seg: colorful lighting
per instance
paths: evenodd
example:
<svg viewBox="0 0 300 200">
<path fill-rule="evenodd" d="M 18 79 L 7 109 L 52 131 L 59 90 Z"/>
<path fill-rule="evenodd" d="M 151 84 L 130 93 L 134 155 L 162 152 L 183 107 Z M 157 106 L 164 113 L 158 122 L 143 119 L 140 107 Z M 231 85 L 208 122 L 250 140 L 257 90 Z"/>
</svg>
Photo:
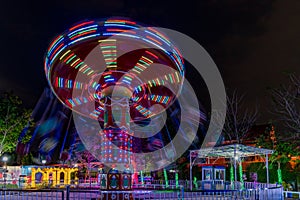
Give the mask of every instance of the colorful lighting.
<svg viewBox="0 0 300 200">
<path fill-rule="evenodd" d="M 169 183 L 166 169 L 163 170 L 164 175 L 166 188 L 170 187 L 169 186 Z"/>
<path fill-rule="evenodd" d="M 278 184 L 282 184 L 282 174 L 281 169 L 279 169 L 277 170 L 278 180 Z"/>
<path fill-rule="evenodd" d="M 234 188 L 234 184 L 231 183 L 234 183 L 234 168 L 232 164 L 230 167 L 230 180 L 232 188 L 233 190 Z"/>
<path fill-rule="evenodd" d="M 116 18 L 112 18 L 101 21 L 95 21 L 91 20 L 82 22 L 70 28 L 65 32 L 54 39 L 48 49 L 45 60 L 45 71 L 50 85 L 55 94 L 65 105 L 81 114 L 103 122 L 104 130 L 99 133 L 99 137 L 101 137 L 101 152 L 98 158 L 105 163 L 123 163 L 127 164 L 132 161 L 132 152 L 133 140 L 130 134 L 130 120 L 136 117 L 139 119 L 152 117 L 162 111 L 150 111 L 150 107 L 158 103 L 163 105 L 165 108 L 172 103 L 179 92 L 183 79 L 184 72 L 183 59 L 180 53 L 165 35 L 154 28 L 148 27 L 144 28 L 142 25 L 128 19 Z M 111 115 L 111 108 L 110 89 L 119 86 L 124 87 L 133 92 L 132 96 L 124 95 L 127 100 L 127 107 L 120 112 L 120 117 Z M 145 80 L 143 75 L 152 67 L 154 63 L 167 65 L 177 72 L 166 74 L 160 74 L 156 77 L 148 78 L 151 80 Z M 178 91 L 164 90 L 166 84 L 173 84 Z M 98 54 L 90 60 L 90 53 L 95 49 Z M 93 109 L 87 109 L 88 103 L 93 103 Z M 136 51 L 126 52 L 126 50 L 131 48 L 131 44 Z M 164 171 L 167 187 L 168 183 L 166 171 Z M 116 122 L 120 122 L 120 127 L 116 126 Z M 118 107 L 124 104 L 117 102 Z"/>
<path fill-rule="evenodd" d="M 239 173 L 240 179 L 241 189 L 244 189 L 244 183 L 243 176 L 243 172 L 242 163 L 240 163 L 239 166 Z"/>
</svg>

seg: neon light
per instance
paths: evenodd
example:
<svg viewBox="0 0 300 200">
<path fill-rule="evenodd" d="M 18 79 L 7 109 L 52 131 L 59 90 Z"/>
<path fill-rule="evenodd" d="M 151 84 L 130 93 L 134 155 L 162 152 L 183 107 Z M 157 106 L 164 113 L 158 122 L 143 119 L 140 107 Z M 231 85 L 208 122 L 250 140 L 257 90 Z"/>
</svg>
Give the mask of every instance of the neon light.
<svg viewBox="0 0 300 200">
<path fill-rule="evenodd" d="M 234 181 L 234 170 L 233 165 L 231 165 L 230 170 L 230 180 L 232 187 L 233 190 L 234 188 L 234 184 L 232 184 Z"/>
<path fill-rule="evenodd" d="M 142 90 L 141 86 L 138 86 L 139 91 L 143 91 Z"/>
<path fill-rule="evenodd" d="M 99 34 L 95 34 L 87 36 L 80 38 L 79 38 L 69 43 L 69 45 L 73 44 L 79 41 L 94 37 L 99 36 L 101 35 Z"/>
<path fill-rule="evenodd" d="M 79 27 L 89 24 L 94 23 L 94 21 L 87 21 L 89 22 L 84 22 L 75 26 L 73 26 L 73 27 L 68 30 L 71 31 Z"/>
<path fill-rule="evenodd" d="M 53 46 L 49 52 L 49 56 L 52 52 L 61 41 L 63 41 L 64 38 L 63 37 L 58 41 L 56 42 L 54 46 Z M 59 48 L 59 47 L 58 46 L 58 48 Z"/>
<path fill-rule="evenodd" d="M 111 79 L 105 79 L 105 82 L 113 82 L 114 80 L 114 78 L 109 78 Z"/>
<path fill-rule="evenodd" d="M 152 112 L 149 110 L 140 105 L 137 105 L 135 108 L 143 115 L 146 117 L 148 117 L 152 116 Z"/>
<path fill-rule="evenodd" d="M 133 112 L 143 117 L 148 117 L 154 115 L 149 109 L 145 102 L 164 104 L 172 102 L 173 96 L 167 96 L 154 94 L 151 87 L 155 87 L 169 83 L 180 84 L 184 74 L 183 61 L 180 53 L 163 34 L 152 28 L 146 28 L 140 36 L 135 29 L 142 27 L 131 21 L 119 19 L 110 19 L 99 23 L 94 21 L 86 21 L 72 27 L 62 35 L 58 36 L 51 44 L 48 49 L 44 64 L 48 82 L 55 87 L 52 87 L 62 101 L 70 107 L 81 105 L 86 102 L 92 101 L 96 100 L 99 107 L 89 112 L 90 116 L 97 119 L 105 104 L 99 101 L 103 96 L 101 90 L 113 84 L 123 84 L 135 93 L 130 99 L 135 103 L 129 105 L 138 111 Z M 90 81 L 85 84 L 70 79 L 79 72 L 91 77 L 96 73 L 101 73 L 97 70 L 94 70 L 83 61 L 82 55 L 86 56 L 87 50 L 98 42 L 100 43 L 100 47 L 103 57 L 99 57 L 104 60 L 106 65 L 106 69 L 105 76 L 109 71 L 117 73 L 116 77 L 112 75 L 101 79 L 101 85 L 97 82 Z M 136 54 L 127 59 L 138 59 L 136 63 L 132 66 L 128 66 L 127 61 L 123 67 L 117 70 L 118 64 L 117 55 L 120 44 L 123 52 L 123 48 L 127 48 L 126 43 L 134 40 L 138 40 L 137 44 L 144 48 L 144 53 L 140 54 L 140 58 L 133 58 Z M 177 72 L 170 74 L 162 74 L 150 80 L 140 80 L 140 75 L 150 67 L 153 62 L 164 63 L 168 62 Z M 73 89 L 83 89 L 87 91 L 82 94 L 86 96 L 69 99 L 70 95 L 66 95 Z M 131 156 L 125 152 L 122 158 L 114 159 L 110 159 L 111 162 L 116 162 L 120 159 L 123 161 Z M 122 144 L 122 149 L 126 150 L 131 148 L 132 144 L 128 143 L 124 144 L 125 138 Z M 119 39 L 114 39 L 107 37 L 111 35 L 121 36 L 120 43 Z M 88 91 L 90 87 L 96 88 L 96 93 Z M 141 85 L 135 86 L 138 81 L 145 81 Z M 61 73 L 55 73 L 55 70 L 62 70 Z M 63 74 L 63 77 L 57 77 L 57 74 Z M 114 155 L 114 150 L 112 150 L 110 155 Z M 118 81 L 117 77 L 122 79 Z M 176 88 L 180 89 L 180 85 Z M 110 149 L 108 145 L 107 151 Z M 107 159 L 112 156 L 107 156 Z M 78 108 L 77 111 L 81 112 Z"/>
<path fill-rule="evenodd" d="M 150 62 L 150 64 L 154 62 L 153 61 L 146 57 L 142 56 L 142 60 L 144 60 L 148 61 L 148 65 Z"/>
<path fill-rule="evenodd" d="M 68 62 L 66 61 L 68 60 L 73 56 L 76 54 L 72 53 L 70 55 L 65 58 L 64 62 Z"/>
<path fill-rule="evenodd" d="M 124 79 L 121 81 L 130 85 L 132 83 L 129 81 Z"/>
<path fill-rule="evenodd" d="M 155 87 L 156 85 L 156 83 L 153 79 L 152 82 Z"/>
<path fill-rule="evenodd" d="M 143 38 L 141 39 L 147 42 L 152 44 L 158 48 L 166 52 L 167 52 L 167 51 L 157 44 L 147 39 Z"/>
<path fill-rule="evenodd" d="M 163 41 L 165 44 L 170 45 L 170 41 L 166 40 L 162 37 L 160 37 L 157 35 L 149 31 L 146 30 L 144 31 L 150 34 Z"/>
<path fill-rule="evenodd" d="M 67 101 L 72 105 L 72 107 L 76 106 L 76 105 L 72 99 L 68 99 Z"/>
<path fill-rule="evenodd" d="M 139 66 L 135 66 L 133 67 L 140 71 L 142 71 L 144 70 L 138 67 Z"/>
<path fill-rule="evenodd" d="M 242 172 L 243 168 L 242 170 L 242 165 L 240 162 L 239 169 L 239 173 L 240 179 L 241 189 L 244 189 L 244 185 L 243 174 L 243 170 Z"/>
<path fill-rule="evenodd" d="M 105 29 L 110 32 L 110 31 L 114 32 L 112 31 L 123 32 L 127 32 L 132 34 L 136 34 L 136 32 L 131 30 L 118 29 L 114 29 L 110 28 L 112 29 L 107 28 L 109 29 Z M 118 34 L 118 33 L 117 32 L 117 34 Z"/>
<path fill-rule="evenodd" d="M 66 63 L 66 64 L 70 64 L 68 63 L 76 57 L 76 55 L 75 55 L 71 57 Z"/>
<path fill-rule="evenodd" d="M 158 85 L 162 85 L 161 84 L 158 78 L 156 80 L 158 84 Z"/>
<path fill-rule="evenodd" d="M 148 27 L 148 29 L 153 31 L 154 32 L 158 35 L 160 36 L 167 41 L 168 41 L 169 44 L 170 42 L 167 38 L 166 36 L 165 36 L 161 33 L 154 29 L 155 28 Z"/>
<path fill-rule="evenodd" d="M 116 41 L 115 39 L 112 39 L 108 40 L 99 40 L 100 43 L 100 47 L 102 51 L 102 53 L 104 57 L 105 63 L 106 61 L 107 68 L 117 67 L 116 56 L 117 58 L 116 49 Z"/>
<path fill-rule="evenodd" d="M 91 75 L 94 71 L 95 70 L 91 70 L 88 74 L 87 72 L 87 75 Z"/>
<path fill-rule="evenodd" d="M 63 42 L 62 44 L 60 44 L 57 48 L 57 50 L 56 48 L 52 54 L 51 53 L 50 59 L 52 59 L 55 54 L 64 44 Z M 49 53 L 48 55 L 50 55 Z"/>
<path fill-rule="evenodd" d="M 84 65 L 81 67 L 80 67 L 79 71 L 83 72 L 82 71 L 84 70 L 86 70 L 84 69 L 89 67 L 85 64 L 86 65 Z"/>
<path fill-rule="evenodd" d="M 128 77 L 129 76 L 124 76 L 124 78 L 130 81 L 132 81 L 132 78 Z"/>
<path fill-rule="evenodd" d="M 73 62 L 71 63 L 71 67 L 72 66 L 79 61 L 80 61 L 80 58 L 78 58 Z"/>
<path fill-rule="evenodd" d="M 61 61 L 71 50 L 69 50 L 65 52 L 60 58 Z"/>
<path fill-rule="evenodd" d="M 75 70 L 76 69 L 85 63 L 83 61 L 79 63 L 75 66 Z"/>
<path fill-rule="evenodd" d="M 278 180 L 278 184 L 282 184 L 282 174 L 281 169 L 279 169 L 277 170 Z"/>
<path fill-rule="evenodd" d="M 180 81 L 177 71 L 175 71 L 177 81 L 179 84 Z"/>
<path fill-rule="evenodd" d="M 198 189 L 197 177 L 194 177 L 193 182 L 195 186 L 196 189 Z"/>
<path fill-rule="evenodd" d="M 133 29 L 137 29 L 137 27 L 129 25 L 122 24 L 110 23 L 105 23 L 104 26 L 107 27 L 111 26 L 124 27 Z"/>
<path fill-rule="evenodd" d="M 174 81 L 175 81 L 175 78 L 173 73 L 170 75 L 172 76 L 172 80 Z M 171 82 L 173 83 L 172 81 Z"/>
<path fill-rule="evenodd" d="M 56 44 L 56 43 L 59 39 L 63 37 L 63 35 L 59 35 L 59 36 L 55 38 L 51 44 L 49 46 L 48 51 L 49 53 L 50 49 L 52 49 L 54 44 Z"/>
<path fill-rule="evenodd" d="M 171 74 L 168 74 L 170 79 L 171 83 L 173 83 L 173 80 Z"/>
<path fill-rule="evenodd" d="M 131 34 L 119 33 L 113 33 L 115 34 L 109 34 L 112 35 L 122 36 L 129 37 L 137 39 L 141 38 L 139 36 L 129 35 Z M 108 32 L 107 35 L 109 35 Z M 103 35 L 104 35 L 104 34 L 103 33 Z"/>
<path fill-rule="evenodd" d="M 157 56 L 150 52 L 146 50 L 145 53 L 146 53 L 157 59 L 158 59 L 158 56 Z"/>
<path fill-rule="evenodd" d="M 52 63 L 55 59 L 60 53 L 61 52 L 68 46 L 66 44 L 65 46 L 61 48 L 62 49 L 58 51 L 55 55 L 50 62 L 50 66 Z M 50 57 L 50 59 L 51 59 L 51 58 Z"/>
<path fill-rule="evenodd" d="M 81 37 L 85 35 L 92 34 L 90 33 L 95 33 L 96 31 L 96 29 L 91 29 L 93 30 L 88 30 L 80 32 L 69 38 L 72 40 L 76 39 L 77 38 Z"/>
<path fill-rule="evenodd" d="M 83 71 L 84 74 L 91 69 L 89 67 Z"/>
<path fill-rule="evenodd" d="M 175 180 L 176 188 L 179 188 L 179 183 L 178 176 L 178 172 L 176 170 L 175 175 Z"/>
<path fill-rule="evenodd" d="M 99 26 L 97 25 L 92 25 L 90 26 L 84 27 L 76 30 L 72 32 L 67 34 L 68 36 L 69 37 L 74 34 L 81 31 L 88 29 L 93 29 L 93 27 L 96 31 L 97 28 L 94 28 Z"/>
<path fill-rule="evenodd" d="M 169 184 L 167 174 L 166 169 L 163 170 L 164 173 L 165 183 L 167 189 L 169 186 Z"/>
<path fill-rule="evenodd" d="M 116 46 L 101 46 L 101 49 L 105 49 L 116 48 Z"/>
<path fill-rule="evenodd" d="M 108 20 L 103 23 L 124 23 L 133 24 L 133 25 L 137 23 L 132 21 L 126 20 Z"/>
<path fill-rule="evenodd" d="M 160 45 L 162 45 L 162 43 L 155 39 L 149 36 L 146 36 L 147 38 L 159 44 Z"/>
<path fill-rule="evenodd" d="M 135 69 L 133 69 L 131 70 L 135 72 L 139 74 L 141 73 Z"/>
</svg>

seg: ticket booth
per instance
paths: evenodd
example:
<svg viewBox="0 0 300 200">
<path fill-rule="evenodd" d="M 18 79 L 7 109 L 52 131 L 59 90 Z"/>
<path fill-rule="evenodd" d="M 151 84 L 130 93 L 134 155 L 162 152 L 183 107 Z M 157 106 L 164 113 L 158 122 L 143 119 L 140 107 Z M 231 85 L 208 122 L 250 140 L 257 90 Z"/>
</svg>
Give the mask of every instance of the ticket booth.
<svg viewBox="0 0 300 200">
<path fill-rule="evenodd" d="M 225 166 L 210 165 L 208 166 L 202 166 L 202 185 L 201 185 L 203 190 L 224 190 L 225 188 Z"/>
<path fill-rule="evenodd" d="M 216 190 L 224 190 L 225 188 L 225 167 L 223 166 L 214 166 L 214 186 Z"/>
</svg>

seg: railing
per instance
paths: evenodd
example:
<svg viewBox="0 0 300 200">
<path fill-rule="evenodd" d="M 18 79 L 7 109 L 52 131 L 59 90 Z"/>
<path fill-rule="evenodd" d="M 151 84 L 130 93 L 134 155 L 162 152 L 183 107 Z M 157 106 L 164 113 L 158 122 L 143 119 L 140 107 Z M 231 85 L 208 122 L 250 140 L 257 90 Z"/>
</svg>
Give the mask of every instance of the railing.
<svg viewBox="0 0 300 200">
<path fill-rule="evenodd" d="M 156 190 L 169 189 L 173 190 L 180 189 L 182 189 L 183 191 L 184 187 L 180 185 L 177 186 L 175 185 L 170 185 L 167 187 L 166 185 L 154 184 L 135 184 L 131 187 L 134 189 L 141 189 Z"/>
<path fill-rule="evenodd" d="M 1 189 L 0 192 L 0 200 L 45 200 L 65 200 L 65 191 L 63 190 L 54 190 L 56 189 L 50 190 L 30 190 L 10 189 Z"/>
<path fill-rule="evenodd" d="M 255 189 L 259 191 L 259 199 L 274 200 L 282 200 L 283 198 L 283 190 L 282 186 L 278 187 L 269 188 L 259 189 Z"/>
<path fill-rule="evenodd" d="M 86 200 L 84 199 L 93 200 L 107 200 L 111 199 L 118 200 L 128 200 L 132 199 L 145 200 L 153 199 L 158 200 L 199 200 L 210 199 L 227 200 L 231 199 L 264 200 L 283 200 L 282 187 L 277 188 L 261 189 L 252 189 L 240 191 L 238 190 L 227 190 L 195 191 L 191 192 L 180 189 L 170 189 L 166 190 L 162 189 L 158 189 L 152 190 L 147 188 L 130 191 L 109 191 L 85 189 L 73 189 L 69 187 L 65 189 L 33 190 L 7 189 L 0 189 L 0 200 Z"/>
<path fill-rule="evenodd" d="M 288 191 L 283 191 L 283 196 L 286 198 L 300 199 L 300 192 Z"/>
<path fill-rule="evenodd" d="M 206 183 L 206 184 L 211 182 L 212 186 L 212 189 L 217 189 L 230 190 L 235 189 L 239 190 L 242 189 L 241 184 L 239 181 L 235 182 L 235 184 L 228 181 L 217 180 L 211 181 L 203 181 L 199 180 L 198 182 L 197 180 L 197 189 L 193 181 L 193 188 L 197 190 L 200 190 L 205 189 L 204 185 L 202 184 Z M 271 184 L 255 182 L 244 182 L 244 189 L 258 189 L 271 188 L 279 186 L 280 185 L 275 184 Z M 186 189 L 189 190 L 189 180 L 178 180 L 178 185 L 182 186 Z M 165 180 L 154 180 L 150 182 L 152 183 L 150 184 L 161 185 L 166 185 Z M 176 181 L 174 180 L 169 180 L 168 183 L 169 186 L 173 185 L 174 186 L 176 185 Z M 144 185 L 149 185 L 150 183 L 144 183 Z M 231 185 L 234 184 L 235 186 Z"/>
</svg>

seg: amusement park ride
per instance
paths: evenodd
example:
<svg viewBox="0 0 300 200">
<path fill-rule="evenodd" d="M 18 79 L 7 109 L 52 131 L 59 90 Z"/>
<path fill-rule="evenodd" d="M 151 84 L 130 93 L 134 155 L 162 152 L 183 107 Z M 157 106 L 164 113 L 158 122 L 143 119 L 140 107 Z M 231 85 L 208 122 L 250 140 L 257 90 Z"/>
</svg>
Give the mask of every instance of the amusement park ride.
<svg viewBox="0 0 300 200">
<path fill-rule="evenodd" d="M 99 161 L 110 168 L 101 174 L 101 188 L 108 190 L 131 190 L 132 181 L 137 179 L 136 173 L 142 164 L 135 158 L 134 154 L 139 151 L 135 146 L 140 140 L 132 128 L 140 123 L 146 124 L 173 104 L 181 90 L 184 77 L 184 68 L 183 59 L 179 51 L 165 35 L 154 28 L 144 26 L 128 19 L 120 18 L 110 18 L 100 21 L 84 21 L 75 25 L 60 35 L 51 43 L 45 58 L 45 71 L 50 86 L 53 92 L 62 103 L 76 113 L 86 118 L 92 119 L 98 123 L 102 130 L 92 133 L 79 133 L 80 137 L 87 148 Z M 93 148 L 87 144 L 96 137 L 97 144 L 93 143 Z M 82 120 L 82 127 L 86 120 Z"/>
</svg>

